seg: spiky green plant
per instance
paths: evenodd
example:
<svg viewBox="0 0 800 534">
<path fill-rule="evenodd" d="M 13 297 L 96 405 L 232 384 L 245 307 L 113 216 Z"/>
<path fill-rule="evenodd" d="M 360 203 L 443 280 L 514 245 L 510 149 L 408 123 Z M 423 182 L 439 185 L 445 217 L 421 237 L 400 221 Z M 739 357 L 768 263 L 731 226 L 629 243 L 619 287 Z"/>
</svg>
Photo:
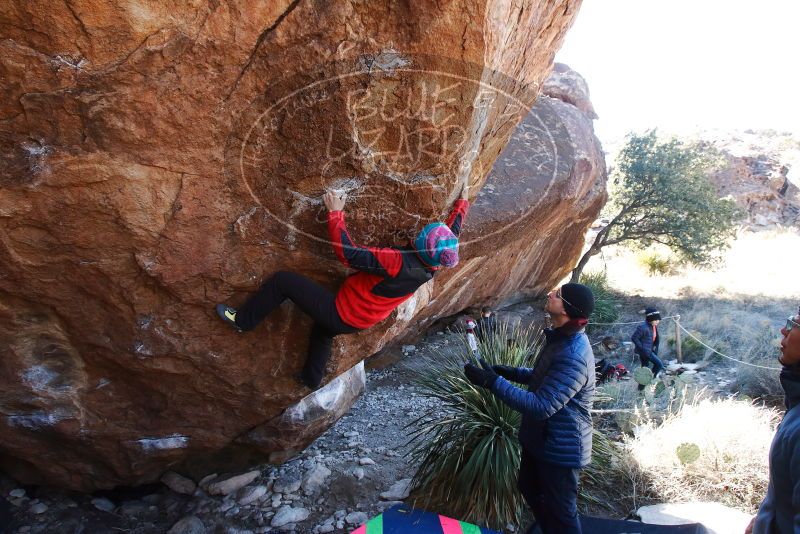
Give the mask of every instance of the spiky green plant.
<svg viewBox="0 0 800 534">
<path fill-rule="evenodd" d="M 506 405 L 487 390 L 470 384 L 463 373 L 464 361 L 475 359 L 464 340 L 463 348 L 451 353 L 440 352 L 433 363 L 416 380 L 424 395 L 437 400 L 437 407 L 412 423 L 410 460 L 418 467 L 412 481 L 414 503 L 471 522 L 500 529 L 508 523 L 520 524 L 525 504 L 515 485 L 520 459 L 520 448 L 517 435 L 522 415 Z M 528 329 L 508 329 L 500 324 L 495 333 L 478 343 L 480 354 L 489 363 L 520 367 L 533 365 L 527 356 L 538 353 L 541 335 Z"/>
</svg>

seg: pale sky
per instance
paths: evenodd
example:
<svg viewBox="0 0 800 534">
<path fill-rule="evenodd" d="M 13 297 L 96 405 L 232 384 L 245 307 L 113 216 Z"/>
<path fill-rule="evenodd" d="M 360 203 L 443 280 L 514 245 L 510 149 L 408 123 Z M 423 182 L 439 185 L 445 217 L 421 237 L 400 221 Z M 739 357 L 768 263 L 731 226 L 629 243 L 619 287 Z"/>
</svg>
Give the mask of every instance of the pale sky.
<svg viewBox="0 0 800 534">
<path fill-rule="evenodd" d="M 611 140 L 631 130 L 639 131 L 652 127 L 677 133 L 698 129 L 772 129 L 800 134 L 800 0 L 584 0 L 577 18 L 556 58 L 579 72 L 588 82 L 592 101 L 599 117 L 594 126 L 601 140 Z"/>
</svg>

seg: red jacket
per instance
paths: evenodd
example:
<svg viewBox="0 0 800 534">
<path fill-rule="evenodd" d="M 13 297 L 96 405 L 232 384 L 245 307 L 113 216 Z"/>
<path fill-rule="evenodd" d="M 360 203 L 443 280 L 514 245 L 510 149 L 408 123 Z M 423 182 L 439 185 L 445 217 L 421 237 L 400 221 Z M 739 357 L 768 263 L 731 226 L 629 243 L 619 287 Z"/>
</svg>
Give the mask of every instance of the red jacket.
<svg viewBox="0 0 800 534">
<path fill-rule="evenodd" d="M 335 301 L 338 313 L 344 322 L 356 328 L 366 329 L 383 320 L 398 306 L 413 295 L 418 288 L 432 278 L 438 268 L 427 265 L 419 257 L 413 247 L 402 248 L 386 247 L 362 247 L 355 244 L 347 232 L 344 211 L 331 211 L 328 215 L 328 227 L 331 241 L 337 256 L 344 265 L 359 271 L 347 277 L 337 293 Z M 457 237 L 470 206 L 468 200 L 458 199 L 455 204 L 446 223 Z"/>
</svg>

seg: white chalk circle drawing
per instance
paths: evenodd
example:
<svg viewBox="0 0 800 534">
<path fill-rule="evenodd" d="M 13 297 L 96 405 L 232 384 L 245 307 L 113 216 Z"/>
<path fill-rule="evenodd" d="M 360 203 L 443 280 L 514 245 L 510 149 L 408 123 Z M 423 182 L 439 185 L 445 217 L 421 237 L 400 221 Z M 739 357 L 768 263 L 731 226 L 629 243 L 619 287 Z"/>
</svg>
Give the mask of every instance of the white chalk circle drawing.
<svg viewBox="0 0 800 534">
<path fill-rule="evenodd" d="M 236 178 L 267 216 L 285 227 L 284 239 L 292 247 L 299 236 L 328 244 L 323 232 L 325 216 L 322 196 L 327 189 L 348 193 L 346 212 L 352 228 L 370 244 L 400 243 L 412 237 L 422 226 L 444 214 L 435 213 L 439 207 L 454 200 L 464 181 L 474 182 L 489 173 L 479 156 L 486 150 L 482 143 L 505 127 L 504 137 L 510 138 L 514 127 L 527 115 L 535 94 L 518 81 L 480 66 L 458 60 L 426 56 L 405 57 L 391 50 L 378 55 L 325 64 L 312 72 L 273 82 L 240 113 L 226 145 L 225 170 L 228 175 Z M 473 239 L 479 241 L 510 229 L 539 206 L 556 179 L 559 155 L 553 129 L 565 128 L 559 123 L 536 118 L 534 148 L 550 163 L 543 168 L 549 173 L 534 202 L 506 224 Z M 312 152 L 309 147 L 326 147 Z"/>
</svg>

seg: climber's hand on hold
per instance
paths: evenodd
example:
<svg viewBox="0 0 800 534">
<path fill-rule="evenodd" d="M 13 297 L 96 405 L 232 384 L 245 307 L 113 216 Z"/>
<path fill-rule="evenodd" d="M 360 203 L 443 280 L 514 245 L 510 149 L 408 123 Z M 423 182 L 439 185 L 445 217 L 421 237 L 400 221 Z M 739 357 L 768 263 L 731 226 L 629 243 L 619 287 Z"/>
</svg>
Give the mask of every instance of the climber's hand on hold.
<svg viewBox="0 0 800 534">
<path fill-rule="evenodd" d="M 327 191 L 323 197 L 326 208 L 330 211 L 340 211 L 344 208 L 346 200 L 346 193 L 334 191 Z"/>
</svg>

